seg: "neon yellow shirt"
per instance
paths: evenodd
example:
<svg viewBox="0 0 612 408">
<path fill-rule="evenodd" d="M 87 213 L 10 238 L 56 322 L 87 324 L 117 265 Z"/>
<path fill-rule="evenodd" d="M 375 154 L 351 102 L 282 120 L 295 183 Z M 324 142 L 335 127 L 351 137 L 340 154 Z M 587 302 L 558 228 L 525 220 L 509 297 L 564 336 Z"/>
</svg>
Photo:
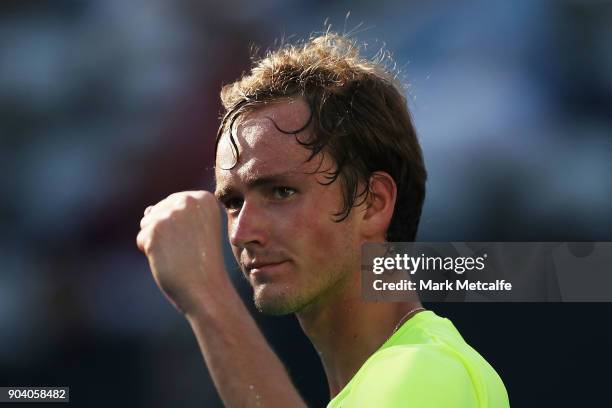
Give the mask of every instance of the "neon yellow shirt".
<svg viewBox="0 0 612 408">
<path fill-rule="evenodd" d="M 507 392 L 502 381 L 496 372 L 486 360 L 465 342 L 457 330 L 449 320 L 438 316 L 429 310 L 415 315 L 405 323 L 369 358 L 337 396 L 328 404 L 328 408 L 353 408 L 358 407 L 393 408 L 397 407 L 434 408 L 504 408 L 509 407 Z"/>
</svg>

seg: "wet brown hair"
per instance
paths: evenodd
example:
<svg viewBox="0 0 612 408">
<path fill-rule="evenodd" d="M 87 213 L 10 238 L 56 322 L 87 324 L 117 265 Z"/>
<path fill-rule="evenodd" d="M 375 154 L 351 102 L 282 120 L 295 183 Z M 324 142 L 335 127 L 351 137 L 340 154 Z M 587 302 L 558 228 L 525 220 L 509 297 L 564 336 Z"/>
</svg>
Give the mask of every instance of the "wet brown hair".
<svg viewBox="0 0 612 408">
<path fill-rule="evenodd" d="M 384 53 L 373 59 L 361 58 L 359 46 L 349 38 L 329 32 L 298 44 L 285 44 L 255 61 L 251 71 L 235 82 L 222 88 L 221 97 L 225 110 L 217 136 L 217 146 L 221 137 L 228 129 L 232 130 L 237 119 L 246 112 L 250 112 L 260 106 L 290 97 L 303 97 L 310 107 L 310 117 L 301 129 L 284 130 L 275 125 L 279 131 L 295 135 L 298 142 L 311 150 L 310 160 L 320 153 L 329 154 L 334 159 L 335 169 L 324 170 L 329 185 L 337 180 L 342 183 L 344 208 L 336 214 L 339 222 L 347 217 L 353 207 L 365 201 L 369 195 L 368 181 L 375 171 L 385 171 L 396 181 L 398 193 L 393 216 L 386 236 L 388 241 L 413 241 L 416 235 L 425 194 L 426 173 L 420 148 L 401 86 L 383 63 Z M 312 125 L 312 136 L 307 140 L 300 140 L 297 134 Z M 230 140 L 237 157 L 238 151 L 233 134 L 230 130 Z"/>
</svg>

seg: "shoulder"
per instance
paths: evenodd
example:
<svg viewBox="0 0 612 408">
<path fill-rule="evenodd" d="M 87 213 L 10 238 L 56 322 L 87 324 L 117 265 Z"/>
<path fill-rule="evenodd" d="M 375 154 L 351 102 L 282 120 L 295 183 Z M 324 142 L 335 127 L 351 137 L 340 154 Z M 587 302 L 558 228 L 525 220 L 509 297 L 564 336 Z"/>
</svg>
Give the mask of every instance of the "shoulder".
<svg viewBox="0 0 612 408">
<path fill-rule="evenodd" d="M 376 353 L 364 365 L 360 371 L 351 390 L 351 397 L 365 406 L 395 407 L 399 406 L 438 407 L 475 407 L 479 406 L 477 395 L 469 373 L 462 361 L 441 345 L 400 345 L 387 348 Z"/>
</svg>

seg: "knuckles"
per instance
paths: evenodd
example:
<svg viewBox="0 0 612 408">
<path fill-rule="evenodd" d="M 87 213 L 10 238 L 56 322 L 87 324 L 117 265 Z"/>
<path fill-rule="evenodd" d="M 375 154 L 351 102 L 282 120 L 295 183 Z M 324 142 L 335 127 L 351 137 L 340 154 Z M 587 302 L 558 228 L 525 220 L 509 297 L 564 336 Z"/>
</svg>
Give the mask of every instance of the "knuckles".
<svg viewBox="0 0 612 408">
<path fill-rule="evenodd" d="M 199 209 L 203 208 L 205 209 L 216 206 L 216 199 L 212 193 L 205 191 L 186 191 L 188 192 L 175 193 L 167 198 L 172 201 L 172 207 L 181 210 L 198 208 Z"/>
<path fill-rule="evenodd" d="M 153 251 L 158 242 L 166 235 L 175 233 L 179 230 L 186 230 L 193 227 L 201 218 L 202 214 L 208 225 L 215 225 L 219 223 L 220 217 L 217 201 L 213 194 L 207 191 L 187 191 L 172 194 L 151 208 L 141 220 L 141 230 L 137 237 L 137 244 L 140 250 L 148 254 Z"/>
<path fill-rule="evenodd" d="M 209 212 L 217 209 L 216 198 L 210 192 L 204 191 L 186 191 L 188 192 L 173 193 L 155 207 L 160 207 L 160 211 L 164 210 L 164 212 L 158 215 L 159 220 L 170 219 L 179 214 L 186 213 L 192 213 L 196 211 L 202 211 Z M 151 212 L 151 213 L 155 213 L 155 208 Z"/>
</svg>

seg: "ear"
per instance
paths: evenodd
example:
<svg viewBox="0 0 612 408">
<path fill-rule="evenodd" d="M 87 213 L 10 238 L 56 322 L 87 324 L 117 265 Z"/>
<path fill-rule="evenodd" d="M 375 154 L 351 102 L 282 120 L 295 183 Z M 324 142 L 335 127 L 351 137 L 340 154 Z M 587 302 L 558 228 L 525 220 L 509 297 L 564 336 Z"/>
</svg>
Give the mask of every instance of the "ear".
<svg viewBox="0 0 612 408">
<path fill-rule="evenodd" d="M 397 193 L 397 187 L 393 178 L 387 172 L 377 171 L 372 174 L 369 180 L 369 194 L 366 203 L 365 212 L 362 219 L 362 233 L 364 240 L 371 241 L 381 242 L 385 240 L 387 230 L 391 221 L 393 215 Z"/>
</svg>

